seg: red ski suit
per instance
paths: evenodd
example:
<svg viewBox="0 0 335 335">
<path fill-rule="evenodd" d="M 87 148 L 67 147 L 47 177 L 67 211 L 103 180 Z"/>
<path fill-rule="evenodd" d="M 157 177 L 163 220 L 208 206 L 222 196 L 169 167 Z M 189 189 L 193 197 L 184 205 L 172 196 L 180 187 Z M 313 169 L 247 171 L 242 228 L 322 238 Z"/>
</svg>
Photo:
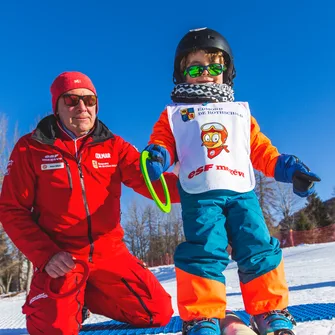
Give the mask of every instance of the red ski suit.
<svg viewBox="0 0 335 335">
<path fill-rule="evenodd" d="M 166 324 L 172 315 L 171 298 L 164 290 L 158 281 L 142 262 L 130 254 L 123 241 L 123 230 L 120 224 L 120 209 L 121 183 L 150 198 L 139 167 L 139 152 L 131 145 L 118 136 L 112 134 L 102 122 L 97 120 L 95 129 L 86 136 L 76 140 L 71 139 L 60 127 L 54 115 L 43 118 L 33 133 L 23 136 L 16 145 L 9 161 L 7 174 L 4 180 L 0 202 L 0 219 L 6 232 L 15 244 L 33 264 L 35 268 L 32 286 L 23 309 L 27 319 L 27 329 L 30 334 L 69 335 L 79 334 L 82 320 L 81 311 L 84 303 L 93 312 L 121 321 L 144 327 L 157 326 Z M 46 294 L 45 281 L 48 276 L 43 269 L 50 259 L 59 251 L 67 251 L 76 258 L 85 261 L 89 267 L 89 277 L 84 286 L 69 297 L 61 299 L 52 299 Z M 52 291 L 62 293 L 76 287 L 83 276 L 83 268 L 77 264 L 76 269 L 65 276 L 52 280 L 51 285 Z M 177 179 L 172 173 L 165 174 L 169 188 L 172 202 L 180 202 L 176 183 Z M 163 200 L 163 191 L 159 181 L 153 185 Z"/>
</svg>

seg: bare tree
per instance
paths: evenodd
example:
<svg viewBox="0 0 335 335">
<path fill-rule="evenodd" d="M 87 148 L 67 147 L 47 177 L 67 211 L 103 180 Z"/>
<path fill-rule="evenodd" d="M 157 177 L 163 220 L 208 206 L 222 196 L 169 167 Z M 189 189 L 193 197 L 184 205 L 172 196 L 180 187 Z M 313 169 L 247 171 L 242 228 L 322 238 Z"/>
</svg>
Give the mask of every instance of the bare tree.
<svg viewBox="0 0 335 335">
<path fill-rule="evenodd" d="M 171 212 L 167 214 L 160 212 L 157 208 L 155 209 L 157 213 L 156 218 L 156 224 L 154 230 L 155 234 L 152 237 L 154 241 L 150 246 L 149 254 L 154 256 L 150 259 L 154 261 L 149 264 L 171 264 L 173 261 L 173 256 L 177 245 L 184 239 L 180 209 L 180 205 L 173 205 Z"/>
<path fill-rule="evenodd" d="M 127 209 L 123 223 L 125 234 L 125 240 L 132 254 L 146 262 L 150 266 L 165 264 L 170 264 L 173 260 L 173 255 L 176 247 L 183 239 L 182 221 L 180 214 L 180 205 L 173 205 L 171 213 L 167 214 L 161 212 L 156 206 L 151 204 L 141 205 L 134 200 Z"/>
<path fill-rule="evenodd" d="M 277 186 L 276 191 L 277 189 L 277 203 L 273 206 L 278 216 L 280 222 L 279 223 L 280 226 L 281 240 L 284 245 L 288 239 L 290 229 L 294 229 L 296 224 L 295 219 L 296 221 L 294 214 L 301 205 L 303 200 L 294 194 L 292 188 L 292 184 L 282 183 L 276 182 Z"/>
<path fill-rule="evenodd" d="M 294 214 L 302 203 L 303 200 L 297 196 L 293 193 L 291 184 L 285 183 L 276 182 L 277 186 L 276 191 L 277 198 L 277 202 L 274 204 L 274 208 L 277 214 L 280 221 L 280 225 L 282 230 L 288 230 L 294 228 L 295 221 Z"/>
<path fill-rule="evenodd" d="M 143 208 L 134 200 L 130 205 L 126 214 L 125 213 L 126 221 L 124 224 L 125 240 L 129 247 L 132 254 L 141 259 L 144 260 L 145 258 L 149 243 L 148 234 L 148 228 L 146 215 Z"/>
<path fill-rule="evenodd" d="M 255 177 L 256 181 L 255 192 L 258 198 L 263 214 L 266 223 L 271 233 L 275 233 L 275 227 L 274 229 L 275 224 L 274 209 L 277 199 L 276 189 L 275 191 L 276 184 L 274 180 L 265 176 L 259 171 L 255 171 Z"/>
<path fill-rule="evenodd" d="M 165 215 L 163 222 L 164 233 L 165 247 L 166 245 L 165 253 L 166 253 L 172 256 L 174 254 L 175 250 L 179 243 L 180 243 L 184 240 L 182 220 L 181 216 L 180 205 L 174 205 L 169 215 Z"/>
<path fill-rule="evenodd" d="M 160 220 L 161 222 L 161 218 L 158 208 L 150 204 L 146 206 L 145 210 L 145 214 L 148 226 L 148 237 L 149 241 L 146 259 L 147 264 L 151 266 L 157 262 L 157 260 L 161 259 L 164 247 L 163 238 L 161 231 Z"/>
<path fill-rule="evenodd" d="M 2 225 L 0 225 L 0 283 L 6 293 L 8 293 L 11 287 L 13 279 L 16 277 L 17 279 L 17 275 L 19 267 L 19 261 L 16 256 L 18 251 L 8 238 L 3 229 Z"/>
</svg>

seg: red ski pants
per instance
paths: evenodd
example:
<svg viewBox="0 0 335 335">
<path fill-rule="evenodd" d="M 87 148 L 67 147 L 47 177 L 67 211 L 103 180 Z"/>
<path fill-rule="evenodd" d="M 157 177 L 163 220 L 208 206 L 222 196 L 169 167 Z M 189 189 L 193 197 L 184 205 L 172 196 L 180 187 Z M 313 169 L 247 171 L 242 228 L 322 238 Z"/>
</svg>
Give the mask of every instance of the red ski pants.
<svg viewBox="0 0 335 335">
<path fill-rule="evenodd" d="M 100 314 L 113 319 L 140 327 L 158 327 L 168 323 L 173 313 L 170 295 L 165 291 L 151 271 L 145 268 L 142 262 L 130 254 L 126 247 L 122 247 L 107 258 L 94 260 L 94 264 L 88 263 L 90 271 L 88 279 L 83 287 L 70 296 L 59 299 L 52 299 L 46 294 L 45 283 L 48 274 L 38 271 L 34 273 L 30 291 L 22 312 L 26 314 L 27 324 L 27 329 L 30 335 L 46 334 L 51 335 L 76 335 L 80 331 L 82 319 L 82 308 L 84 303 L 92 313 Z M 64 293 L 76 287 L 83 277 L 83 266 L 77 265 L 75 270 L 63 277 L 51 280 L 51 291 L 58 293 Z"/>
</svg>

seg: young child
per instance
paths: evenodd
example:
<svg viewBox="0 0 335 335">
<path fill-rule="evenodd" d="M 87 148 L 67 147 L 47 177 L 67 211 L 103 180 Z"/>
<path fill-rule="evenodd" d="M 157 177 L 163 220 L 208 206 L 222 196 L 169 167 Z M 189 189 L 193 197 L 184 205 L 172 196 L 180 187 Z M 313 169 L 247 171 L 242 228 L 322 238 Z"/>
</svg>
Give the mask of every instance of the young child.
<svg viewBox="0 0 335 335">
<path fill-rule="evenodd" d="M 183 321 L 183 335 L 220 335 L 219 319 L 225 318 L 226 304 L 226 293 L 224 271 L 229 262 L 227 250 L 228 243 L 232 248 L 232 257 L 237 263 L 241 289 L 246 310 L 251 316 L 251 325 L 262 335 L 281 330 L 283 334 L 292 334 L 294 320 L 287 310 L 288 302 L 288 288 L 285 278 L 282 254 L 278 240 L 270 236 L 254 191 L 255 183 L 253 168 L 257 169 L 281 182 L 293 183 L 293 191 L 304 198 L 314 192 L 314 182 L 321 179 L 309 170 L 297 157 L 279 153 L 266 136 L 262 134 L 256 120 L 251 116 L 248 102 L 234 102 L 233 81 L 235 74 L 232 52 L 225 38 L 213 30 L 205 28 L 188 31 L 176 48 L 174 68 L 174 88 L 171 95 L 173 103 L 167 106 L 154 127 L 147 150 L 151 153 L 147 165 L 150 178 L 155 181 L 173 162 L 180 161 L 179 187 L 185 236 L 186 240 L 177 247 L 175 254 L 178 308 Z"/>
</svg>

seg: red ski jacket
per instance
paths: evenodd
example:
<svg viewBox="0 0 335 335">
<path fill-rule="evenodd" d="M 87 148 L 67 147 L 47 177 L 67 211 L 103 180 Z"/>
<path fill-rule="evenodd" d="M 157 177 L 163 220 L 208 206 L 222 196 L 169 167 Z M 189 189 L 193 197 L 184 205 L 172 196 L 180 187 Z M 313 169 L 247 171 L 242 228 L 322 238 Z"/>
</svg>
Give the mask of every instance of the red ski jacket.
<svg viewBox="0 0 335 335">
<path fill-rule="evenodd" d="M 102 122 L 97 120 L 96 126 L 91 133 L 75 141 L 64 132 L 53 115 L 43 119 L 38 125 L 35 131 L 20 138 L 11 155 L 3 185 L 0 200 L 0 220 L 5 230 L 14 243 L 38 269 L 43 269 L 52 256 L 61 251 L 67 251 L 93 262 L 94 257 L 103 257 L 103 253 L 110 253 L 121 243 L 124 233 L 120 223 L 120 209 L 121 183 L 148 197 L 150 197 L 139 167 L 139 153 L 136 148 L 111 132 Z M 168 185 L 172 202 L 180 202 L 177 187 L 177 177 L 168 172 L 165 176 Z M 153 184 L 160 198 L 164 200 L 162 188 L 159 181 Z"/>
</svg>

